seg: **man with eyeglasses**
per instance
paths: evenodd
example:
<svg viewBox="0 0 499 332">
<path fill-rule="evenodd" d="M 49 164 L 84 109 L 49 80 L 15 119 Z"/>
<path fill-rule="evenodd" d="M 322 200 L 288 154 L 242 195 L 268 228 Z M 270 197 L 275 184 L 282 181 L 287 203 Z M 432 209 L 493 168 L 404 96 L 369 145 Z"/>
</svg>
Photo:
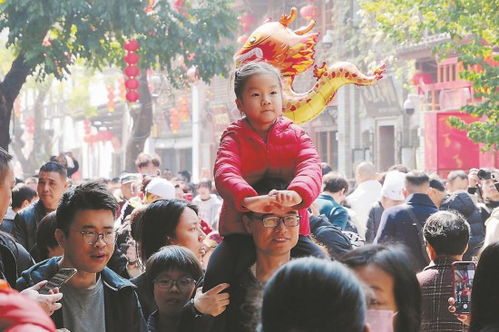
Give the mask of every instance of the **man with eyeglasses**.
<svg viewBox="0 0 499 332">
<path fill-rule="evenodd" d="M 55 257 L 36 265 L 24 272 L 17 282 L 17 289 L 23 289 L 43 280 L 52 278 L 61 268 L 75 268 L 79 271 L 59 289 L 64 295 L 62 301 L 62 310 L 57 311 L 52 317 L 57 328 L 66 328 L 72 331 L 146 331 L 145 323 L 135 291 L 135 286 L 127 280 L 120 277 L 106 266 L 114 250 L 115 238 L 113 227 L 118 205 L 117 201 L 104 185 L 96 182 L 89 182 L 78 186 L 65 192 L 57 211 L 55 236 L 64 253 L 62 257 Z"/>
<path fill-rule="evenodd" d="M 230 284 L 231 301 L 225 313 L 215 319 L 216 321 L 209 331 L 254 331 L 255 327 L 250 325 L 254 322 L 254 315 L 258 309 L 254 304 L 259 292 L 267 281 L 275 272 L 280 267 L 290 261 L 291 250 L 298 243 L 300 218 L 298 210 L 291 207 L 286 207 L 276 204 L 267 206 L 268 213 L 247 212 L 243 216 L 244 228 L 252 237 L 256 250 L 256 262 L 233 279 L 237 281 Z M 253 186 L 260 195 L 269 193 L 273 188 L 279 190 L 286 187 L 285 183 L 277 179 L 264 179 Z"/>
</svg>

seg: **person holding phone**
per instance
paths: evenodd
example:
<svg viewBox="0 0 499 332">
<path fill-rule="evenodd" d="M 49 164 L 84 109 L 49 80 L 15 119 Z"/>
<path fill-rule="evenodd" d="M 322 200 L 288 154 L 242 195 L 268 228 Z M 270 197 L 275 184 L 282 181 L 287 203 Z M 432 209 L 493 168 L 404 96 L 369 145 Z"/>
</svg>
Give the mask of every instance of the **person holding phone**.
<svg viewBox="0 0 499 332">
<path fill-rule="evenodd" d="M 15 266 L 21 266 L 18 255 L 18 247 L 9 245 L 11 243 L 15 245 L 15 241 L 7 235 L 0 232 L 0 280 L 4 280 L 12 287 L 14 286 L 19 273 Z M 12 162 L 13 157 L 8 153 L 4 149 L 0 148 L 0 223 L 1 223 L 11 201 L 11 191 L 15 184 L 15 180 Z M 58 289 L 54 289 L 50 294 L 43 295 L 38 292 L 48 281 L 42 280 L 21 292 L 22 296 L 29 298 L 39 304 L 46 313 L 50 315 L 56 310 L 60 309 L 61 305 L 59 302 L 63 295 L 58 293 Z M 27 252 L 27 257 L 31 258 Z"/>
<path fill-rule="evenodd" d="M 497 310 L 497 300 L 499 297 L 499 284 L 497 281 L 499 277 L 499 242 L 494 242 L 484 249 L 480 257 L 474 276 L 471 298 L 471 313 L 467 314 L 457 313 L 456 298 L 451 296 L 448 301 L 449 305 L 449 311 L 455 313 L 456 317 L 465 324 L 469 326 L 469 332 L 499 331 L 499 316 Z"/>
<path fill-rule="evenodd" d="M 429 216 L 422 231 L 426 242 L 426 249 L 431 261 L 429 265 L 421 272 L 417 276 L 422 292 L 422 319 L 421 332 L 458 331 L 466 331 L 466 326 L 448 311 L 448 298 L 454 295 L 453 284 L 453 270 L 452 263 L 461 261 L 464 253 L 467 248 L 470 235 L 470 226 L 463 216 L 453 211 L 441 211 Z M 465 282 L 460 284 L 463 288 L 460 294 L 464 296 L 470 291 Z M 461 276 L 465 279 L 469 278 L 468 274 L 463 272 Z"/>
<path fill-rule="evenodd" d="M 119 276 L 106 266 L 114 250 L 115 239 L 114 224 L 118 204 L 115 198 L 107 189 L 105 185 L 97 182 L 89 182 L 77 186 L 65 192 L 56 212 L 56 227 L 55 236 L 64 253 L 62 257 L 57 257 L 41 262 L 24 272 L 17 282 L 17 289 L 22 290 L 41 280 L 48 280 L 63 268 L 74 268 L 79 271 L 60 288 L 64 295 L 62 301 L 62 310 L 56 311 L 52 317 L 57 328 L 66 328 L 72 331 L 146 331 L 145 321 L 141 312 L 134 285 Z"/>
</svg>

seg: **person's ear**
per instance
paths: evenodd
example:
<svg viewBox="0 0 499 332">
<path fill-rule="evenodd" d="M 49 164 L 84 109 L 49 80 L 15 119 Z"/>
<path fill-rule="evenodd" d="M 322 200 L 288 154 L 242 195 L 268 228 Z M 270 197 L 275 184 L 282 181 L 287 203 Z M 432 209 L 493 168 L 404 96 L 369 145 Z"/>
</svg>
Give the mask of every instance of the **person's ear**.
<svg viewBox="0 0 499 332">
<path fill-rule="evenodd" d="M 166 239 L 165 244 L 168 245 L 173 245 L 177 244 L 175 239 L 176 238 L 168 235 L 166 235 Z"/>
<path fill-rule="evenodd" d="M 250 218 L 246 215 L 243 215 L 242 218 L 243 226 L 246 232 L 248 233 L 252 233 L 251 230 L 251 222 Z"/>
<path fill-rule="evenodd" d="M 30 205 L 31 202 L 28 200 L 24 200 L 21 205 L 20 210 L 21 210 Z"/>
<path fill-rule="evenodd" d="M 406 198 L 410 195 L 409 194 L 408 190 L 404 187 L 402 191 L 404 198 Z"/>
<path fill-rule="evenodd" d="M 236 98 L 235 101 L 237 107 L 240 113 L 243 113 L 243 103 L 241 99 L 240 98 Z"/>
<path fill-rule="evenodd" d="M 54 233 L 54 236 L 56 240 L 60 247 L 64 249 L 65 247 L 65 237 L 66 237 L 62 229 L 57 228 Z"/>
<path fill-rule="evenodd" d="M 431 261 L 434 261 L 435 257 L 436 259 L 437 254 L 434 248 L 427 242 L 426 243 L 426 252 L 428 253 L 428 257 L 429 257 Z"/>
</svg>

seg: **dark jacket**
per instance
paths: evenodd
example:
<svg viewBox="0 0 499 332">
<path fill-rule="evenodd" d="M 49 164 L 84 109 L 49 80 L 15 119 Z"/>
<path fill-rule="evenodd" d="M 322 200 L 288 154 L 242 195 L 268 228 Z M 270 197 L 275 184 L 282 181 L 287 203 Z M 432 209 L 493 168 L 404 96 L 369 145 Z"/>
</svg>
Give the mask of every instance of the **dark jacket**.
<svg viewBox="0 0 499 332">
<path fill-rule="evenodd" d="M 40 221 L 48 212 L 45 208 L 41 200 L 39 200 L 28 207 L 17 214 L 14 220 L 14 225 L 13 234 L 17 241 L 24 247 L 30 251 L 36 242 L 36 236 L 37 226 Z"/>
<path fill-rule="evenodd" d="M 472 256 L 477 256 L 480 249 L 482 247 L 485 236 L 485 226 L 480 212 L 480 208 L 475 204 L 470 196 L 466 191 L 452 193 L 440 206 L 440 210 L 454 210 L 463 215 L 470 225 L 471 232 L 468 247 L 468 249 L 464 255 L 462 260 L 471 260 Z"/>
<path fill-rule="evenodd" d="M 327 248 L 330 256 L 335 259 L 338 259 L 344 254 L 352 249 L 352 246 L 348 237 L 342 233 L 342 231 L 338 227 L 331 225 L 331 224 L 326 216 L 320 215 L 322 216 L 310 216 L 310 223 L 311 231 L 315 239 L 322 244 Z"/>
<path fill-rule="evenodd" d="M 258 299 L 261 298 L 264 285 L 256 279 L 250 269 L 248 269 L 236 278 L 234 283 L 230 286 L 230 303 L 227 307 L 225 312 L 213 319 L 212 324 L 207 325 L 206 331 L 215 332 L 252 332 L 256 330 L 256 325 L 259 320 L 258 314 L 260 309 L 258 306 Z"/>
<path fill-rule="evenodd" d="M 467 331 L 466 326 L 457 319 L 455 315 L 449 312 L 448 298 L 453 296 L 452 275 L 452 263 L 454 260 L 450 258 L 439 257 L 421 272 L 417 274 L 418 281 L 421 287 L 422 299 L 422 317 L 421 332 L 438 332 L 451 331 L 462 332 Z"/>
<path fill-rule="evenodd" d="M 366 238 L 366 243 L 372 243 L 374 240 L 376 236 L 384 209 L 380 201 L 378 201 L 374 203 L 369 212 L 367 223 Z"/>
<path fill-rule="evenodd" d="M 425 250 L 423 241 L 422 230 L 427 218 L 438 210 L 427 194 L 416 193 L 409 196 L 404 204 L 387 209 L 383 213 L 377 235 L 374 243 L 399 243 L 405 245 L 408 249 L 409 254 L 414 258 L 412 266 L 416 271 L 421 271 L 429 262 L 425 254 Z"/>
<path fill-rule="evenodd" d="M 146 325 L 137 296 L 135 292 L 135 286 L 127 280 L 120 277 L 107 267 L 100 272 L 104 286 L 105 319 L 106 328 L 106 332 L 137 331 L 141 332 L 146 330 Z M 17 281 L 16 289 L 21 290 L 30 287 L 43 280 L 47 280 L 57 273 L 58 269 L 58 261 L 62 258 L 58 257 L 54 257 L 39 263 L 32 267 L 28 270 L 23 272 L 21 277 Z M 51 317 L 58 328 L 64 328 L 62 310 L 57 310 Z"/>
<path fill-rule="evenodd" d="M 8 234 L 0 232 L 0 279 L 5 279 L 11 287 L 15 287 L 16 281 L 23 271 L 34 265 L 34 262 L 29 253 Z"/>
<path fill-rule="evenodd" d="M 346 209 L 335 201 L 335 199 L 329 195 L 325 194 L 320 194 L 315 202 L 319 211 L 320 215 L 325 215 L 329 220 L 332 225 L 344 230 L 348 222 L 349 217 Z"/>
</svg>

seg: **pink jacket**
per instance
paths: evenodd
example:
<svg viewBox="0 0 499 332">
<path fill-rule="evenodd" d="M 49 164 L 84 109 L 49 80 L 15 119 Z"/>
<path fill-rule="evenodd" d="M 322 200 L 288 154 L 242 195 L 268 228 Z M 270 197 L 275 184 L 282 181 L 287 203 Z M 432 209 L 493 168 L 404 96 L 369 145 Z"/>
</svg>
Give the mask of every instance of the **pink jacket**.
<svg viewBox="0 0 499 332">
<path fill-rule="evenodd" d="M 295 125 L 288 119 L 280 117 L 270 130 L 266 142 L 254 131 L 244 119 L 232 123 L 223 133 L 215 164 L 214 172 L 216 188 L 224 200 L 219 221 L 219 230 L 221 235 L 226 235 L 234 233 L 245 233 L 241 213 L 249 211 L 242 206 L 244 198 L 258 195 L 251 185 L 259 181 L 265 176 L 280 178 L 290 183 L 287 189 L 296 191 L 302 198 L 302 202 L 298 207 L 302 218 L 300 226 L 300 234 L 305 235 L 309 234 L 310 228 L 306 208 L 312 204 L 319 194 L 322 186 L 322 173 L 318 154 L 309 136 L 302 129 Z"/>
</svg>

